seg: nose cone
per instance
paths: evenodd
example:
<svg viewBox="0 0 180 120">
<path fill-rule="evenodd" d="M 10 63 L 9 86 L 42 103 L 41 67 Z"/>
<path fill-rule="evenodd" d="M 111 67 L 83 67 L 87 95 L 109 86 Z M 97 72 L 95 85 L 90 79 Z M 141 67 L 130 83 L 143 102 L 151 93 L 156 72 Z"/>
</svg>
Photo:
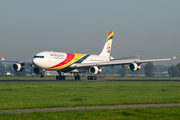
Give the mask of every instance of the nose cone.
<svg viewBox="0 0 180 120">
<path fill-rule="evenodd" d="M 32 61 L 33 65 L 37 67 L 39 67 L 38 64 L 39 63 L 37 59 L 38 58 L 33 58 Z"/>
<path fill-rule="evenodd" d="M 46 66 L 46 64 L 44 60 L 40 58 L 33 58 L 33 60 L 32 61 L 34 66 L 41 68 L 45 68 Z"/>
<path fill-rule="evenodd" d="M 46 67 L 47 66 L 43 66 L 47 64 L 46 60 L 47 61 L 45 58 L 46 52 L 41 52 L 37 54 L 36 54 L 32 60 L 33 65 L 37 67 L 42 68 Z"/>
</svg>

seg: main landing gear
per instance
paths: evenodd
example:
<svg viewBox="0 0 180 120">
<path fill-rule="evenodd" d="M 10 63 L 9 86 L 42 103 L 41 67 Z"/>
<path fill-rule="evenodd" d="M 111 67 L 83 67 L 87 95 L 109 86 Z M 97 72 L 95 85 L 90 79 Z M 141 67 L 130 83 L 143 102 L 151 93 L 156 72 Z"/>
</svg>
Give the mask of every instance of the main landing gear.
<svg viewBox="0 0 180 120">
<path fill-rule="evenodd" d="M 87 80 L 97 80 L 97 76 L 87 76 Z"/>
<path fill-rule="evenodd" d="M 78 73 L 74 73 L 74 79 L 76 80 L 80 80 L 80 75 Z"/>
<path fill-rule="evenodd" d="M 62 75 L 61 71 L 57 70 L 59 71 L 57 71 L 59 75 L 57 77 L 56 75 L 56 80 L 65 80 L 66 76 L 65 78 L 65 75 Z M 91 75 L 86 77 L 88 78 L 86 79 L 91 80 L 97 80 L 97 76 L 93 75 Z M 80 75 L 78 73 L 74 73 L 74 79 L 76 80 L 80 80 Z"/>
<path fill-rule="evenodd" d="M 56 76 L 56 80 L 65 80 L 65 76 L 60 73 L 62 72 L 58 70 L 57 73 L 58 71 L 59 76 Z"/>
<path fill-rule="evenodd" d="M 59 75 L 57 77 L 56 75 L 56 80 L 65 80 L 66 76 L 65 78 L 65 75 L 62 75 L 61 71 L 57 70 L 59 71 L 57 71 Z M 74 79 L 76 80 L 80 80 L 80 75 L 78 73 L 74 73 Z"/>
</svg>

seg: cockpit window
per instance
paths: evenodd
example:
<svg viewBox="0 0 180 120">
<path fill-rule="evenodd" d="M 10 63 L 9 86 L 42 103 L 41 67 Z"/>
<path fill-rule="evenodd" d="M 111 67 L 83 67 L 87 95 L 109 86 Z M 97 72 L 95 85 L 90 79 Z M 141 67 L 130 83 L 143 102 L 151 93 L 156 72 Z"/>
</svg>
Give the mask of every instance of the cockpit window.
<svg viewBox="0 0 180 120">
<path fill-rule="evenodd" d="M 44 56 L 34 56 L 34 58 L 44 58 Z"/>
</svg>

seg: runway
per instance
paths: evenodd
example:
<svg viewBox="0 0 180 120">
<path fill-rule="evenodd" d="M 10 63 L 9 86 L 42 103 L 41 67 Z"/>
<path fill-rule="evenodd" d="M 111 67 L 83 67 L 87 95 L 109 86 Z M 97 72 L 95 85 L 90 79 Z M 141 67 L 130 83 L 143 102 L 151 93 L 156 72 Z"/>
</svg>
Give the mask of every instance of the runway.
<svg viewBox="0 0 180 120">
<path fill-rule="evenodd" d="M 107 82 L 105 81 L 114 82 L 133 82 L 131 81 L 136 82 L 140 81 L 144 82 L 148 82 L 146 81 L 151 82 L 149 81 L 156 82 L 180 82 L 180 80 L 162 80 L 164 79 L 160 80 L 158 79 L 156 80 L 150 80 L 152 79 L 148 80 L 137 80 L 139 79 L 135 80 L 129 80 L 131 79 L 127 80 L 120 80 L 122 79 L 116 80 L 109 80 L 111 79 L 107 80 L 27 80 L 29 79 L 25 80 L 20 80 L 17 79 L 13 80 L 0 80 L 0 82 Z"/>
<path fill-rule="evenodd" d="M 97 109 L 110 109 L 125 108 L 133 108 L 148 107 L 157 107 L 172 106 L 180 106 L 180 103 L 173 103 L 171 104 L 152 104 L 136 105 L 122 105 L 106 106 L 97 106 L 81 107 L 73 107 L 57 108 L 48 108 L 36 109 L 32 109 L 16 110 L 8 110 L 0 111 L 0 114 L 6 113 L 7 114 L 13 114 L 24 113 L 37 112 L 41 112 L 56 111 L 63 111 L 78 110 L 82 110 Z"/>
</svg>

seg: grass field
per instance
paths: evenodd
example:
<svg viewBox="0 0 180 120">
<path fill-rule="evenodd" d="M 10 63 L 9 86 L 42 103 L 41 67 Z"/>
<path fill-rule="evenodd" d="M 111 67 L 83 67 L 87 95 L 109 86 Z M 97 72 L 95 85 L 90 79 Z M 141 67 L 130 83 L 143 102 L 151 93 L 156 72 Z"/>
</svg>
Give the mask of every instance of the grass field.
<svg viewBox="0 0 180 120">
<path fill-rule="evenodd" d="M 103 82 L 94 81 L 84 82 L 75 82 L 73 81 L 69 82 L 63 81 L 65 82 L 0 82 L 0 110 L 26 109 L 41 108 L 65 107 L 82 106 L 91 106 L 110 105 L 133 104 L 168 103 L 180 103 L 180 82 L 176 81 L 177 82 L 147 82 L 149 81 L 141 82 Z M 149 119 L 153 120 L 166 119 L 180 119 L 180 106 L 177 107 L 171 107 L 149 108 L 139 108 L 117 109 L 95 110 L 62 111 L 56 112 L 44 112 L 16 114 L 0 114 L 0 119 L 5 120 L 37 119 L 35 120 L 44 119 L 81 119 L 91 119 L 96 120 L 102 119 L 106 120 L 113 119 Z M 19 79 L 24 80 L 24 79 L 18 77 L 14 79 Z"/>
<path fill-rule="evenodd" d="M 146 108 L 138 108 L 118 109 L 114 109 L 94 110 L 87 110 L 69 111 L 49 112 L 41 112 L 33 113 L 13 114 L 0 114 L 0 119 L 5 120 L 58 120 L 77 120 L 75 119 L 82 120 L 120 120 L 118 119 L 135 120 L 178 120 L 180 117 L 180 112 L 179 114 L 180 109 L 179 105 L 178 107 L 168 107 L 152 108 L 154 107 Z"/>
<path fill-rule="evenodd" d="M 74 82 L 70 82 L 0 82 L 0 110 L 24 109 L 43 108 L 63 107 L 82 106 L 89 106 L 110 105 L 133 104 L 138 104 L 161 103 L 180 103 L 180 82 Z"/>
</svg>

